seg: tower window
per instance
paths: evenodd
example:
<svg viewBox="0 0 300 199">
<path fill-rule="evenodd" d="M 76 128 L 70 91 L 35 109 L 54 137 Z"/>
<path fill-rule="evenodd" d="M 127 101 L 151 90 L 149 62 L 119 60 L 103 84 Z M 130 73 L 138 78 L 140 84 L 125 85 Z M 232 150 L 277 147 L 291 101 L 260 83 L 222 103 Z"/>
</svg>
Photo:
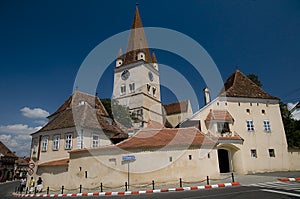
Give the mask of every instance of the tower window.
<svg viewBox="0 0 300 199">
<path fill-rule="evenodd" d="M 250 109 L 246 109 L 246 111 L 249 115 L 250 113 Z"/>
<path fill-rule="evenodd" d="M 150 95 L 151 88 L 151 85 L 149 84 L 147 84 L 147 91 Z"/>
<path fill-rule="evenodd" d="M 262 112 L 263 116 L 265 114 L 265 110 L 263 108 Z"/>
<path fill-rule="evenodd" d="M 192 155 L 189 155 L 189 160 L 192 160 Z"/>
<path fill-rule="evenodd" d="M 254 130 L 254 125 L 253 120 L 247 120 L 246 122 L 247 126 L 247 130 L 250 132 L 253 132 Z"/>
<path fill-rule="evenodd" d="M 156 89 L 157 88 L 153 87 L 153 96 L 156 96 Z"/>
<path fill-rule="evenodd" d="M 122 84 L 124 85 L 121 85 L 121 95 L 125 95 L 126 93 L 126 85 Z"/>
<path fill-rule="evenodd" d="M 135 91 L 135 83 L 130 83 L 132 84 L 129 84 L 130 93 L 134 93 Z"/>
</svg>

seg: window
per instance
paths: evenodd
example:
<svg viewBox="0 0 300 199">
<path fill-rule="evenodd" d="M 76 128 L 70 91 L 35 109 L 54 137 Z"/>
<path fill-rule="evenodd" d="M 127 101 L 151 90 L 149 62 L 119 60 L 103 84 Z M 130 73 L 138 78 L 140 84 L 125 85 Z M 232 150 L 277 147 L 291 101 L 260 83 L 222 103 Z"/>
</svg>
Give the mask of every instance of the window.
<svg viewBox="0 0 300 199">
<path fill-rule="evenodd" d="M 269 156 L 271 157 L 275 157 L 275 153 L 274 149 L 269 149 Z"/>
<path fill-rule="evenodd" d="M 153 87 L 153 96 L 156 96 L 156 89 L 157 88 Z"/>
<path fill-rule="evenodd" d="M 48 140 L 48 136 L 44 136 L 43 138 L 42 136 L 42 149 L 40 149 L 44 152 L 48 151 L 47 150 Z"/>
<path fill-rule="evenodd" d="M 121 95 L 125 95 L 126 93 L 126 85 L 121 85 Z"/>
<path fill-rule="evenodd" d="M 136 113 L 138 117 L 139 116 L 143 116 L 143 109 L 138 109 Z"/>
<path fill-rule="evenodd" d="M 208 159 L 210 159 L 210 153 L 207 154 Z"/>
<path fill-rule="evenodd" d="M 169 162 L 170 162 L 174 161 L 172 160 L 172 156 L 169 157 Z"/>
<path fill-rule="evenodd" d="M 65 141 L 65 149 L 67 149 L 67 150 L 72 148 L 72 134 L 66 134 Z"/>
<path fill-rule="evenodd" d="M 129 83 L 129 91 L 130 93 L 134 93 L 135 91 L 135 83 L 131 83 L 130 85 Z"/>
<path fill-rule="evenodd" d="M 247 125 L 247 130 L 250 132 L 254 131 L 254 125 L 253 120 L 248 120 L 246 121 Z"/>
<path fill-rule="evenodd" d="M 60 135 L 54 135 L 53 138 L 53 150 L 58 150 L 59 149 L 59 145 Z"/>
<path fill-rule="evenodd" d="M 82 130 L 78 132 L 77 143 L 77 147 L 78 149 L 82 149 L 84 145 L 83 140 L 84 134 L 83 130 Z"/>
<path fill-rule="evenodd" d="M 192 155 L 189 155 L 189 160 L 192 160 Z"/>
<path fill-rule="evenodd" d="M 219 133 L 223 133 L 230 132 L 229 125 L 229 124 L 230 123 L 226 122 L 222 123 L 224 122 L 220 123 L 221 122 L 217 123 L 218 134 Z"/>
<path fill-rule="evenodd" d="M 93 134 L 92 137 L 92 146 L 93 148 L 98 147 L 99 147 L 99 135 L 95 134 Z"/>
<path fill-rule="evenodd" d="M 256 149 L 251 149 L 251 157 L 257 158 L 257 153 Z"/>
<path fill-rule="evenodd" d="M 249 115 L 250 113 L 250 109 L 246 109 L 246 111 Z"/>
<path fill-rule="evenodd" d="M 147 91 L 150 95 L 151 86 L 152 85 L 147 84 Z"/>
<path fill-rule="evenodd" d="M 269 120 L 265 120 L 263 121 L 264 131 L 269 132 L 271 131 L 270 122 Z"/>
<path fill-rule="evenodd" d="M 263 108 L 262 113 L 264 116 L 265 114 L 265 110 Z"/>
</svg>

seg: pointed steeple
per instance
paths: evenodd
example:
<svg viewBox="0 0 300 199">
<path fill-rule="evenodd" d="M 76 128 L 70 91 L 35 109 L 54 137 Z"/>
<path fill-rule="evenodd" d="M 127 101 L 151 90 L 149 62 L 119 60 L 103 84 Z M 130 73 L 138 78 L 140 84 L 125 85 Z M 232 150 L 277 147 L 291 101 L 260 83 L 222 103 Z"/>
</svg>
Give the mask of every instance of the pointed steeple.
<svg viewBox="0 0 300 199">
<path fill-rule="evenodd" d="M 131 28 L 130 35 L 128 41 L 126 52 L 124 56 L 124 64 L 127 64 L 135 62 L 141 59 L 143 59 L 145 62 L 152 63 L 152 61 L 149 50 L 148 45 L 143 27 L 138 8 L 138 6 L 136 6 L 135 14 Z"/>
</svg>

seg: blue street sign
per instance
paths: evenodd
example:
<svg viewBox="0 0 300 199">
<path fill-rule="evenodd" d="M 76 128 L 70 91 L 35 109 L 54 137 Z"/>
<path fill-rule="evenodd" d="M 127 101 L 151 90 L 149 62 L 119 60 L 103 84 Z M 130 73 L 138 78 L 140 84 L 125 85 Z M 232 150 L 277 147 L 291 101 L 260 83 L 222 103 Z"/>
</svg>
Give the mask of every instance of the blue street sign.
<svg viewBox="0 0 300 199">
<path fill-rule="evenodd" d="M 130 155 L 126 156 L 122 156 L 122 161 L 135 161 L 136 160 L 134 155 Z"/>
</svg>

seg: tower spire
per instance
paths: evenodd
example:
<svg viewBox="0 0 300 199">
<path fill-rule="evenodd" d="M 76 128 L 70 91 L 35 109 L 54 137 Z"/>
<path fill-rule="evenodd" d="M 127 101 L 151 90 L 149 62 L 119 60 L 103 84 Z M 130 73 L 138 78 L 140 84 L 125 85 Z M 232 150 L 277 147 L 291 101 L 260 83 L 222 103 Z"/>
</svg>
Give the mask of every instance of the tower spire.
<svg viewBox="0 0 300 199">
<path fill-rule="evenodd" d="M 139 13 L 138 4 L 136 4 L 135 14 L 133 20 L 129 37 L 126 52 L 124 56 L 124 64 L 127 64 L 132 63 L 138 60 L 138 55 L 141 51 L 145 56 L 143 60 L 149 63 L 152 63 L 152 61 L 146 38 L 146 36 L 143 27 L 141 18 Z"/>
</svg>

